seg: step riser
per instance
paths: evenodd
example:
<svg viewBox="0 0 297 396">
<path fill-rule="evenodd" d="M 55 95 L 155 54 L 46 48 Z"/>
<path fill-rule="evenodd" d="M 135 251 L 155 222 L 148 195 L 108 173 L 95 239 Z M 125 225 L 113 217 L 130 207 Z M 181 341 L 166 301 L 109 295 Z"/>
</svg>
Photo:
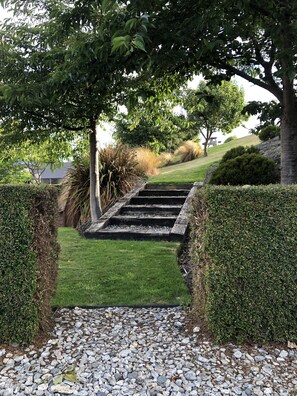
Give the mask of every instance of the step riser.
<svg viewBox="0 0 297 396">
<path fill-rule="evenodd" d="M 189 191 L 183 190 L 141 190 L 138 195 L 139 196 L 178 196 L 187 197 Z"/>
<path fill-rule="evenodd" d="M 132 225 L 155 226 L 166 226 L 171 227 L 174 225 L 176 218 L 152 218 L 146 217 L 148 218 L 134 218 L 128 217 L 124 219 L 123 218 L 119 219 L 119 218 L 114 217 L 110 219 L 110 225 L 121 225 L 125 226 Z"/>
<path fill-rule="evenodd" d="M 162 241 L 181 242 L 182 238 L 181 237 L 177 235 L 163 234 L 145 234 L 125 233 L 121 233 L 113 232 L 115 233 L 108 232 L 110 233 L 106 233 L 102 232 L 94 233 L 85 233 L 85 237 L 89 239 L 104 240 L 133 240 Z"/>
<path fill-rule="evenodd" d="M 120 213 L 126 215 L 139 214 L 141 213 L 158 215 L 162 216 L 163 213 L 174 216 L 179 214 L 181 208 L 164 208 L 160 209 L 147 206 L 136 207 L 125 207 L 125 206 L 121 209 Z"/>
<path fill-rule="evenodd" d="M 151 183 L 153 184 L 146 184 L 145 189 L 148 190 L 172 190 L 181 189 L 190 190 L 193 186 L 193 184 L 184 183 L 180 184 L 155 184 Z"/>
<path fill-rule="evenodd" d="M 133 197 L 130 201 L 129 205 L 150 205 L 154 204 L 167 205 L 175 205 L 179 204 L 181 205 L 185 202 L 185 197 L 140 197 L 136 196 L 138 197 Z"/>
</svg>

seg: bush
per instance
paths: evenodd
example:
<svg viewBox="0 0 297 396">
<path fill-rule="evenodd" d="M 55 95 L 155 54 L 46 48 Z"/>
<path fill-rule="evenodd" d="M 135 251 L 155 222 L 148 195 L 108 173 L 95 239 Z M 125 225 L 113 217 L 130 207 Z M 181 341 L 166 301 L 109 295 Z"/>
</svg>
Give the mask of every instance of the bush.
<svg viewBox="0 0 297 396">
<path fill-rule="evenodd" d="M 263 142 L 271 139 L 275 137 L 279 137 L 280 135 L 280 127 L 273 125 L 269 125 L 260 130 L 258 136 L 260 139 Z"/>
<path fill-rule="evenodd" d="M 197 143 L 193 141 L 187 141 L 184 143 L 179 147 L 177 149 L 174 154 L 177 155 L 181 155 L 180 162 L 185 162 L 193 160 L 197 158 L 202 155 L 203 151 L 201 148 L 201 146 Z"/>
<path fill-rule="evenodd" d="M 120 145 L 116 147 L 109 146 L 101 150 L 99 154 L 101 163 L 100 174 L 101 196 L 103 211 L 113 204 L 117 199 L 124 195 L 134 187 L 144 175 L 142 171 L 138 168 L 138 164 L 135 152 L 124 145 Z M 90 185 L 89 162 L 89 158 L 82 158 L 76 161 L 74 168 L 70 168 L 64 181 L 62 194 L 65 202 L 66 200 L 65 210 L 66 224 L 71 225 L 75 227 L 90 220 L 90 200 L 89 189 Z"/>
<path fill-rule="evenodd" d="M 140 147 L 135 150 L 136 152 L 137 167 L 135 168 L 139 171 L 138 172 L 147 176 L 152 176 L 157 175 L 159 171 L 158 172 L 159 161 L 158 156 L 151 150 L 147 148 Z"/>
<path fill-rule="evenodd" d="M 59 248 L 57 241 L 57 216 L 58 212 L 57 197 L 58 193 L 57 189 L 46 187 L 20 186 L 0 186 L 0 225 L 1 229 L 0 248 L 0 342 L 19 342 L 30 343 L 41 332 L 48 331 L 51 325 L 52 314 L 51 309 L 51 298 L 56 284 L 57 272 L 57 263 Z"/>
<path fill-rule="evenodd" d="M 231 159 L 233 159 L 244 154 L 258 154 L 260 153 L 259 149 L 255 146 L 246 147 L 242 146 L 237 146 L 227 151 L 224 155 L 221 160 L 221 163 L 225 162 Z"/>
<path fill-rule="evenodd" d="M 279 177 L 276 165 L 273 161 L 259 154 L 244 154 L 240 156 L 221 163 L 217 169 L 213 173 L 209 182 L 209 184 L 224 185 L 263 185 L 276 183 L 279 181 Z"/>
<path fill-rule="evenodd" d="M 231 136 L 227 138 L 224 142 L 225 143 L 231 142 L 232 141 L 238 139 L 237 136 Z"/>
<path fill-rule="evenodd" d="M 218 342 L 235 341 L 261 342 L 297 342 L 297 290 L 296 285 L 297 263 L 296 257 L 297 235 L 297 186 L 263 186 L 245 188 L 233 187 L 208 187 L 199 191 L 194 203 L 194 212 L 191 223 L 191 254 L 194 273 L 194 289 L 193 312 L 206 323 Z"/>
</svg>

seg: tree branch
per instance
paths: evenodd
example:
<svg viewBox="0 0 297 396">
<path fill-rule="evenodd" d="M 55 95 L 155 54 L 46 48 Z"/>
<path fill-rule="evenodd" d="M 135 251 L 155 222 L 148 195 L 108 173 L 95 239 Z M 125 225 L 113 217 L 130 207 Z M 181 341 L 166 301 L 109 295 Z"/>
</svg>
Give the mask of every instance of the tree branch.
<svg viewBox="0 0 297 396">
<path fill-rule="evenodd" d="M 62 123 L 57 121 L 51 117 L 43 115 L 40 115 L 40 114 L 33 111 L 30 111 L 26 110 L 25 113 L 34 117 L 38 119 L 41 119 L 49 122 L 55 126 L 55 127 L 64 129 L 70 131 L 80 131 L 84 129 L 90 128 L 90 126 L 89 125 L 78 127 L 71 127 L 66 125 Z"/>
<path fill-rule="evenodd" d="M 274 82 L 274 84 L 269 84 L 251 76 L 245 72 L 233 66 L 228 64 L 225 64 L 221 67 L 231 72 L 234 74 L 239 76 L 256 85 L 270 92 L 278 99 L 281 104 L 283 100 L 283 92 L 281 88 Z"/>
</svg>

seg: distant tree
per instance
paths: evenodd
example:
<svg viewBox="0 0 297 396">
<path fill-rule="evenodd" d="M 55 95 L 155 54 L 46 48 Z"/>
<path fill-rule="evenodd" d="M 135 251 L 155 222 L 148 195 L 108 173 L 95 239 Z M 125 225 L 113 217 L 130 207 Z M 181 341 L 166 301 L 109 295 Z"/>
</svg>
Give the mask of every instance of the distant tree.
<svg viewBox="0 0 297 396">
<path fill-rule="evenodd" d="M 187 122 L 184 115 L 180 115 L 174 114 L 173 109 L 164 109 L 161 105 L 156 107 L 156 108 L 149 111 L 147 107 L 143 105 L 143 109 L 134 109 L 132 114 L 126 115 L 123 114 L 117 119 L 116 124 L 115 138 L 122 143 L 131 145 L 132 146 L 144 146 L 149 148 L 157 153 L 167 151 L 172 152 L 179 146 L 181 142 L 192 139 L 197 134 L 193 129 L 188 127 Z"/>
<path fill-rule="evenodd" d="M 246 118 L 242 111 L 244 107 L 244 92 L 235 83 L 223 81 L 219 86 L 208 85 L 202 80 L 196 90 L 190 89 L 186 90 L 183 105 L 187 113 L 187 117 L 191 127 L 204 137 L 204 156 L 207 156 L 207 149 L 210 139 L 215 132 L 221 132 L 225 134 L 231 133 L 233 129 L 241 124 Z"/>
<path fill-rule="evenodd" d="M 3 182 L 13 182 L 14 179 L 16 182 L 33 181 L 38 184 L 41 183 L 41 177 L 46 168 L 49 167 L 53 170 L 62 165 L 64 160 L 68 160 L 72 152 L 72 148 L 69 142 L 58 142 L 50 139 L 41 141 L 40 143 L 34 143 L 29 140 L 16 143 L 8 140 L 3 131 L 0 135 L 0 162 L 3 169 L 7 168 L 7 172 L 1 172 L 2 175 L 7 174 L 9 178 L 2 177 Z"/>
</svg>

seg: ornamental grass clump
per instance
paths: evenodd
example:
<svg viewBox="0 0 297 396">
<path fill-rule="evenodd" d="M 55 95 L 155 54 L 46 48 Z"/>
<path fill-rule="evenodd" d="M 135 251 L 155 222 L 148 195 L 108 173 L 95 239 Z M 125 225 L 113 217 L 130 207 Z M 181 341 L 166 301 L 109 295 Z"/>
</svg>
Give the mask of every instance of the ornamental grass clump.
<svg viewBox="0 0 297 396">
<path fill-rule="evenodd" d="M 159 161 L 158 165 L 159 167 L 163 167 L 169 165 L 173 160 L 174 156 L 173 154 L 168 152 L 163 152 L 165 153 L 161 153 L 158 157 L 158 161 Z"/>
<path fill-rule="evenodd" d="M 147 148 L 141 147 L 140 147 L 135 150 L 136 151 L 137 169 L 140 174 L 144 174 L 147 176 L 154 176 L 158 174 L 160 172 L 158 171 L 159 161 L 158 156 L 151 150 Z"/>
<path fill-rule="evenodd" d="M 174 154 L 176 155 L 180 155 L 180 162 L 185 162 L 193 160 L 197 158 L 202 155 L 203 152 L 200 145 L 198 143 L 189 140 L 189 141 L 184 142 L 181 146 L 178 147 Z"/>
<path fill-rule="evenodd" d="M 124 195 L 129 191 L 144 177 L 144 173 L 139 169 L 135 151 L 124 145 L 119 145 L 115 147 L 109 146 L 100 150 L 99 155 L 101 165 L 100 168 L 100 188 L 102 208 L 104 212 L 119 198 Z M 69 170 L 64 182 L 62 194 L 63 198 L 66 202 L 65 209 L 66 224 L 71 225 L 75 227 L 90 220 L 90 187 L 89 160 L 86 156 L 76 161 L 74 167 Z"/>
</svg>

